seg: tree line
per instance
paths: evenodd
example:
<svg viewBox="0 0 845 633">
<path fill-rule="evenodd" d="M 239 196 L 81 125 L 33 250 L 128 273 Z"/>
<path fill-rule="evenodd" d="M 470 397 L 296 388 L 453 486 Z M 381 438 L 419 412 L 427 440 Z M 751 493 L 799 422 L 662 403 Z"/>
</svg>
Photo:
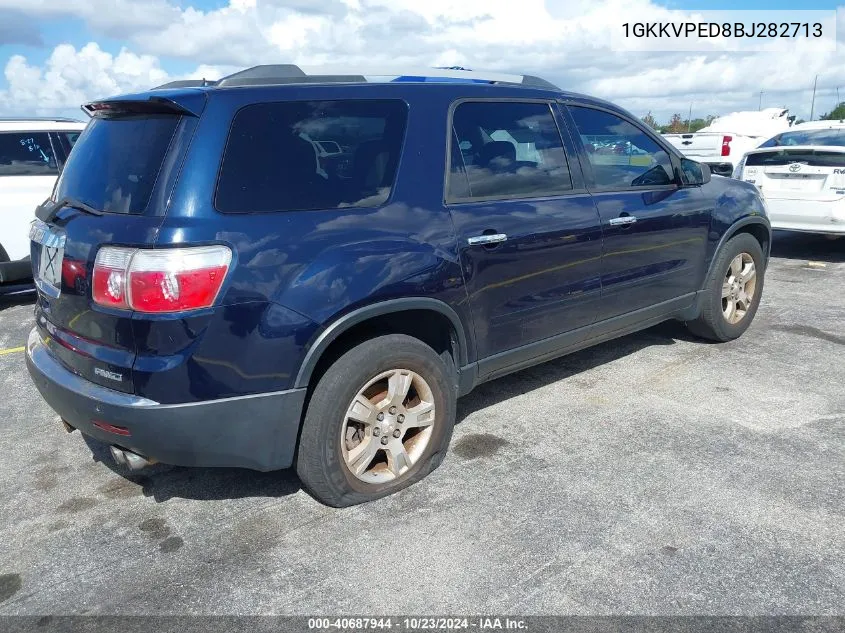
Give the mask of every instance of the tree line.
<svg viewBox="0 0 845 633">
<path fill-rule="evenodd" d="M 675 134 L 691 132 L 695 132 L 708 125 L 716 118 L 716 115 L 709 115 L 703 118 L 695 118 L 691 120 L 682 118 L 681 114 L 677 113 L 673 114 L 667 124 L 659 124 L 650 111 L 646 115 L 640 118 L 644 123 L 660 133 L 668 133 Z"/>
<path fill-rule="evenodd" d="M 660 133 L 680 134 L 681 133 L 692 133 L 696 132 L 710 124 L 716 117 L 716 115 L 709 115 L 703 118 L 683 119 L 681 114 L 677 113 L 673 114 L 667 124 L 659 124 L 650 110 L 645 116 L 641 117 L 642 122 L 649 126 L 653 129 Z M 820 116 L 818 120 L 845 120 L 845 102 L 840 102 L 833 110 Z M 797 119 L 794 123 L 801 123 L 806 122 L 802 119 Z"/>
</svg>

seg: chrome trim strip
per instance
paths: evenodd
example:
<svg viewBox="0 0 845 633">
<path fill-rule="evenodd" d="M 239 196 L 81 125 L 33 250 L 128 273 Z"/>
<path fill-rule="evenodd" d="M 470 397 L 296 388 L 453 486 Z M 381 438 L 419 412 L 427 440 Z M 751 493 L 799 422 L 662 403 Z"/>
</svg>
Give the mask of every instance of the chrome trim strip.
<svg viewBox="0 0 845 633">
<path fill-rule="evenodd" d="M 30 226 L 29 239 L 43 246 L 57 249 L 66 247 L 66 235 L 60 235 L 51 231 L 50 226 L 39 219 L 34 219 Z"/>
<path fill-rule="evenodd" d="M 468 245 L 483 245 L 499 243 L 507 240 L 507 234 L 493 234 L 491 235 L 485 235 L 470 237 L 467 239 Z"/>
<path fill-rule="evenodd" d="M 46 282 L 39 278 L 35 278 L 34 281 L 36 286 L 39 291 L 48 296 L 54 299 L 59 297 L 61 293 L 59 289 Z"/>
<path fill-rule="evenodd" d="M 623 217 L 612 218 L 608 220 L 608 224 L 612 226 L 629 225 L 637 222 L 637 218 L 634 216 L 621 216 Z"/>
</svg>

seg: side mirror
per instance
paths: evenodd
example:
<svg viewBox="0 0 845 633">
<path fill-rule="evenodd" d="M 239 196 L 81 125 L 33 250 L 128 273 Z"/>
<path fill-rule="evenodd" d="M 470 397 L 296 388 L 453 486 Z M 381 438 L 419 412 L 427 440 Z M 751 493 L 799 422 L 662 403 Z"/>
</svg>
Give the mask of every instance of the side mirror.
<svg viewBox="0 0 845 633">
<path fill-rule="evenodd" d="M 681 165 L 679 170 L 679 182 L 681 186 L 699 186 L 710 182 L 711 178 L 711 170 L 707 164 L 701 163 L 685 158 L 681 158 Z"/>
</svg>

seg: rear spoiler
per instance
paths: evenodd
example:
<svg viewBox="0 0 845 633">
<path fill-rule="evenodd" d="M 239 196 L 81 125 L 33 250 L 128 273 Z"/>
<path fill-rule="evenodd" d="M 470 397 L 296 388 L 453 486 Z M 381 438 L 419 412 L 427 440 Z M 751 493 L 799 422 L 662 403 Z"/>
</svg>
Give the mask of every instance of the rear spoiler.
<svg viewBox="0 0 845 633">
<path fill-rule="evenodd" d="M 768 147 L 760 147 L 747 151 L 745 155 L 752 154 L 788 152 L 792 153 L 804 151 L 822 155 L 829 154 L 838 154 L 845 153 L 845 146 L 799 145 L 777 145 Z"/>
<path fill-rule="evenodd" d="M 133 114 L 165 114 L 198 116 L 198 114 L 173 100 L 161 97 L 151 97 L 145 100 L 124 100 L 120 99 L 95 101 L 82 106 L 82 110 L 91 118 L 107 118 L 113 116 Z"/>
</svg>

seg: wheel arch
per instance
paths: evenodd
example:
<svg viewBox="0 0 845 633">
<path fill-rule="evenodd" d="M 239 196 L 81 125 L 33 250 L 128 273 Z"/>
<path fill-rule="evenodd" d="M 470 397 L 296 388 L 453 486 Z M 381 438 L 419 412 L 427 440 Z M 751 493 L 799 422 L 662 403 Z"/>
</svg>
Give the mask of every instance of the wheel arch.
<svg viewBox="0 0 845 633">
<path fill-rule="evenodd" d="M 377 334 L 402 333 L 411 335 L 434 347 L 436 351 L 448 351 L 453 358 L 456 370 L 470 363 L 470 349 L 466 331 L 458 314 L 447 304 L 437 299 L 421 297 L 411 297 L 388 300 L 364 306 L 333 320 L 311 343 L 296 377 L 294 388 L 308 388 L 325 370 L 332 361 L 356 344 Z M 403 316 L 407 317 L 407 323 L 401 324 L 397 319 Z M 444 350 L 437 349 L 446 346 Z"/>
<path fill-rule="evenodd" d="M 710 277 L 719 253 L 727 242 L 738 234 L 743 233 L 751 234 L 760 243 L 766 263 L 768 263 L 771 249 L 772 235 L 770 224 L 767 218 L 755 215 L 742 217 L 732 224 L 723 234 L 713 252 L 704 281 L 706 282 Z"/>
</svg>

